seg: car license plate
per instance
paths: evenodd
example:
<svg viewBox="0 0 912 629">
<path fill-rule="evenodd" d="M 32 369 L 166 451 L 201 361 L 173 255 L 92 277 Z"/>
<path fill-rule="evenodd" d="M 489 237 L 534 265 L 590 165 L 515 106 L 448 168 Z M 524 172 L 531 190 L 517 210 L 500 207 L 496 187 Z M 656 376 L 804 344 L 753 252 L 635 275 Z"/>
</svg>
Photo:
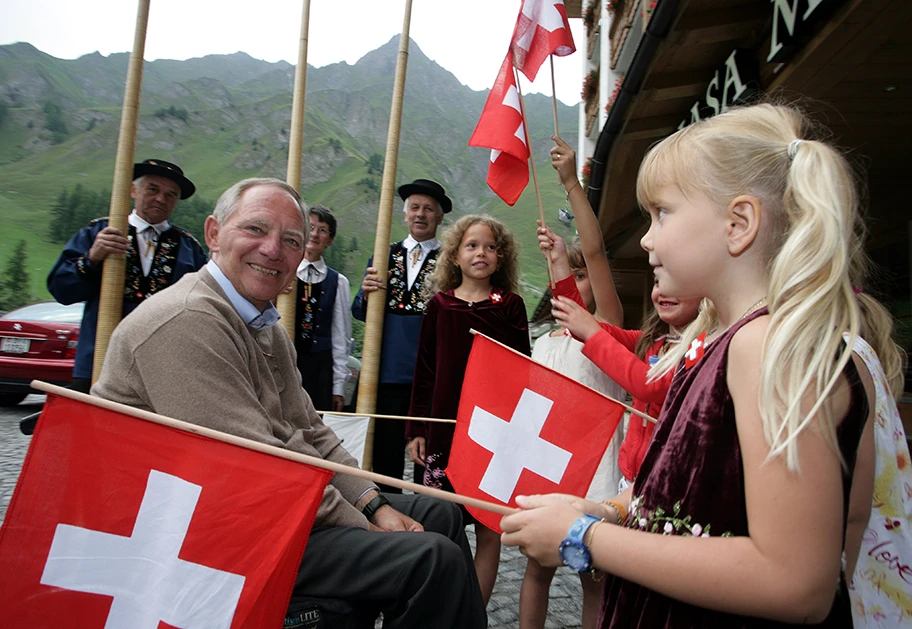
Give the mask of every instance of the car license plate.
<svg viewBox="0 0 912 629">
<path fill-rule="evenodd" d="M 0 346 L 0 351 L 15 354 L 23 354 L 29 352 L 30 343 L 29 339 L 14 338 L 4 337 Z"/>
</svg>

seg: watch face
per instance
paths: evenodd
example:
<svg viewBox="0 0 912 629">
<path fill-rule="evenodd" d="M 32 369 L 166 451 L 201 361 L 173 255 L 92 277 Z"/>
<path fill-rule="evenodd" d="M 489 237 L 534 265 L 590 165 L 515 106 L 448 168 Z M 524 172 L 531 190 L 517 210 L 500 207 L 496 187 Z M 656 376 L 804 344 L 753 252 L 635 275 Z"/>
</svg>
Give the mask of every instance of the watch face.
<svg viewBox="0 0 912 629">
<path fill-rule="evenodd" d="M 591 555 L 588 549 L 582 543 L 578 543 L 567 540 L 563 540 L 559 547 L 559 553 L 565 565 L 576 571 L 581 572 L 588 571 L 591 567 Z"/>
</svg>

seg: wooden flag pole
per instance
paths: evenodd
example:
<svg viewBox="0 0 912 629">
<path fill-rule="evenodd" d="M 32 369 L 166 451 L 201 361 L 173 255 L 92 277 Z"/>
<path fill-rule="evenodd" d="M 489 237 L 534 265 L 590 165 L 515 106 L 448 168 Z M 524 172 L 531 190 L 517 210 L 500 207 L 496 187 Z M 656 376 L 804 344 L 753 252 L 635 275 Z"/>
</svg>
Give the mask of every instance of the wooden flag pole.
<svg viewBox="0 0 912 629">
<path fill-rule="evenodd" d="M 555 80 L 554 61 L 553 62 L 554 54 L 549 55 L 551 75 L 552 97 L 553 120 L 554 126 L 554 131 L 556 136 L 560 136 L 558 125 L 558 112 L 556 94 Z"/>
<path fill-rule="evenodd" d="M 143 420 L 149 421 L 270 455 L 306 464 L 338 473 L 347 474 L 368 480 L 377 484 L 392 486 L 459 504 L 470 506 L 504 515 L 514 514 L 517 510 L 503 505 L 423 486 L 396 478 L 383 475 L 262 443 L 139 409 L 43 382 L 35 380 L 29 384 L 33 388 L 50 394 L 72 399 Z"/>
<path fill-rule="evenodd" d="M 150 4 L 150 0 L 139 0 L 133 50 L 129 61 L 119 134 L 109 214 L 109 226 L 119 229 L 123 234 L 128 234 L 128 218 L 131 202 L 130 192 L 132 180 L 137 124 L 141 89 L 145 40 Z M 126 259 L 125 254 L 110 254 L 103 260 L 92 377 L 93 384 L 99 378 L 111 335 L 122 317 Z"/>
<path fill-rule="evenodd" d="M 394 81 L 390 118 L 373 254 L 373 266 L 381 278 L 388 278 L 388 263 L 393 201 L 397 166 L 400 130 L 408 54 L 410 21 L 412 0 L 406 0 Z M 387 295 L 385 281 L 383 286 L 367 300 L 367 307 L 358 397 L 356 410 L 358 414 L 369 415 L 375 413 L 385 305 Z M 372 456 L 374 436 L 374 420 L 371 418 L 366 437 L 362 467 L 366 470 L 372 469 Z"/>
<path fill-rule="evenodd" d="M 455 424 L 457 420 L 451 419 L 434 418 L 424 417 L 417 417 L 397 415 L 392 415 L 372 413 L 366 413 L 362 414 L 356 413 L 336 411 L 316 410 L 319 415 L 330 415 L 348 417 L 364 417 L 384 419 L 389 419 L 405 421 L 411 421 Z"/>
<path fill-rule="evenodd" d="M 290 131 L 286 182 L 300 193 L 300 182 L 301 178 L 306 87 L 307 58 L 310 0 L 303 0 L 298 59 L 296 68 Z M 280 314 L 282 325 L 293 340 L 295 332 L 296 299 L 297 291 L 297 277 L 291 281 L 292 291 L 278 295 L 277 305 Z"/>
<path fill-rule="evenodd" d="M 530 138 L 529 132 L 528 121 L 525 112 L 523 95 L 520 85 L 519 73 L 513 66 L 514 77 L 516 84 L 520 105 L 520 111 L 523 121 L 523 126 L 526 144 L 529 150 L 529 158 L 537 201 L 542 225 L 546 225 L 541 196 L 534 157 L 534 153 Z M 553 285 L 554 281 L 551 261 L 550 256 L 546 258 L 548 266 L 549 280 Z"/>
</svg>

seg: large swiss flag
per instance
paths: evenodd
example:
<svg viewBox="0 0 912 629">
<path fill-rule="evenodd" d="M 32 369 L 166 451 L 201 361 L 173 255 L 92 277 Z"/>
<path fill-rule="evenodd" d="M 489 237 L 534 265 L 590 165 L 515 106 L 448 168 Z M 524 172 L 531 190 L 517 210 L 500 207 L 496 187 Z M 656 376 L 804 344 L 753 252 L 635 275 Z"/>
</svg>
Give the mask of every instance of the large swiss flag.
<svg viewBox="0 0 912 629">
<path fill-rule="evenodd" d="M 511 43 L 511 50 L 514 57 L 514 66 L 530 80 L 534 81 L 540 66 L 549 55 L 566 56 L 574 52 L 575 48 L 563 0 L 523 0 Z"/>
<path fill-rule="evenodd" d="M 281 627 L 301 557 L 330 472 L 62 397 L 49 395 L 31 444 L 0 535 L 0 615 L 6 628 L 46 627 L 155 629 L 162 627 L 202 628 Z"/>
<path fill-rule="evenodd" d="M 478 123 L 467 145 L 491 148 L 487 182 L 492 190 L 512 207 L 521 195 L 529 180 L 529 154 L 519 94 L 515 81 L 512 53 L 508 51 L 487 99 Z"/>
<path fill-rule="evenodd" d="M 460 494 L 515 507 L 515 496 L 557 492 L 585 496 L 604 453 L 624 412 L 624 407 L 604 395 L 544 366 L 517 352 L 481 334 L 476 333 L 465 374 L 454 437 L 446 473 L 455 490 Z M 473 516 L 489 528 L 498 531 L 501 515 L 468 506 Z"/>
</svg>

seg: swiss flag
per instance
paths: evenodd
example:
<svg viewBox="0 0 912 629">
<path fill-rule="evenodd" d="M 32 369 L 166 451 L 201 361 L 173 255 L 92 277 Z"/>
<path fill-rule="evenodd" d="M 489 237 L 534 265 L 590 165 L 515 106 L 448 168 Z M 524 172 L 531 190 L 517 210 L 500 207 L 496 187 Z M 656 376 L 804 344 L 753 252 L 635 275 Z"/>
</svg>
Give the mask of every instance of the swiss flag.
<svg viewBox="0 0 912 629">
<path fill-rule="evenodd" d="M 489 94 L 479 121 L 467 145 L 492 148 L 487 181 L 492 190 L 508 204 L 513 206 L 529 181 L 528 159 L 529 155 L 519 96 L 513 71 L 512 53 L 508 52 L 501 67 L 494 85 Z"/>
<path fill-rule="evenodd" d="M 40 627 L 156 629 L 160 627 L 253 628 L 282 626 L 297 570 L 330 472 L 62 397 L 49 395 L 32 441 L 0 535 L 0 608 L 5 627 Z"/>
<path fill-rule="evenodd" d="M 684 356 L 685 362 L 685 369 L 688 369 L 694 366 L 703 356 L 705 352 L 706 339 L 707 333 L 703 332 L 693 340 Z"/>
<path fill-rule="evenodd" d="M 615 401 L 481 334 L 476 333 L 466 370 L 447 474 L 455 490 L 460 494 L 515 507 L 515 496 L 556 492 L 584 496 L 625 409 Z M 468 506 L 473 516 L 490 529 L 499 531 L 500 515 Z"/>
<path fill-rule="evenodd" d="M 576 51 L 563 0 L 523 0 L 511 43 L 511 50 L 513 54 L 515 67 L 531 81 L 535 79 L 541 65 L 549 55 L 567 56 Z"/>
</svg>

